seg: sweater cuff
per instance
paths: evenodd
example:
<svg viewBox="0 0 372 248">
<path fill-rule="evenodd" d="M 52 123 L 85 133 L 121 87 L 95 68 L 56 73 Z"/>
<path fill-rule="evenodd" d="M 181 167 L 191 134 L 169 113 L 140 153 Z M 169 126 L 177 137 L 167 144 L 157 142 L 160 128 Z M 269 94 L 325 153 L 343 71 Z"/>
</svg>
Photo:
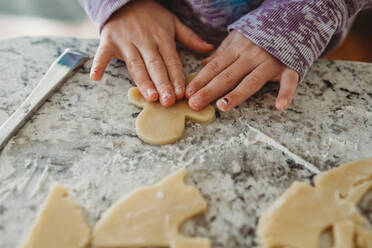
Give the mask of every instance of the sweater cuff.
<svg viewBox="0 0 372 248">
<path fill-rule="evenodd" d="M 84 9 L 92 21 L 98 26 L 99 30 L 100 33 L 104 25 L 112 15 L 115 12 L 121 8 L 127 3 L 131 0 L 110 0 L 102 1 L 82 0 L 78 0 L 80 4 Z"/>
<path fill-rule="evenodd" d="M 315 60 L 320 56 L 327 46 L 334 34 L 346 25 L 348 11 L 343 1 L 317 0 L 288 1 L 266 0 L 261 6 L 247 14 L 232 24 L 227 27 L 229 31 L 234 29 L 241 33 L 247 38 L 257 45 L 261 47 L 284 64 L 298 73 L 301 81 Z"/>
</svg>

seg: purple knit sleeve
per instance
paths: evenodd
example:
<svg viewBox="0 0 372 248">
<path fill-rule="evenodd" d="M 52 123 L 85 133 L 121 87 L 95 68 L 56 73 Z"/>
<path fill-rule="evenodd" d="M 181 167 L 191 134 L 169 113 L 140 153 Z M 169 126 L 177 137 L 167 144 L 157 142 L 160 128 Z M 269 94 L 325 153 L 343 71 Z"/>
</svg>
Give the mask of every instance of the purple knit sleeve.
<svg viewBox="0 0 372 248">
<path fill-rule="evenodd" d="M 265 0 L 262 5 L 242 17 L 228 27 L 229 32 L 234 28 L 257 45 L 261 47 L 278 59 L 284 64 L 298 72 L 301 80 L 312 64 L 325 50 L 330 43 L 333 37 L 341 34 L 350 26 L 350 22 L 359 11 L 372 5 L 372 0 Z"/>
<path fill-rule="evenodd" d="M 123 7 L 126 3 L 130 1 L 131 0 L 77 0 L 84 9 L 93 22 L 98 26 L 100 32 L 104 25 L 114 12 Z"/>
</svg>

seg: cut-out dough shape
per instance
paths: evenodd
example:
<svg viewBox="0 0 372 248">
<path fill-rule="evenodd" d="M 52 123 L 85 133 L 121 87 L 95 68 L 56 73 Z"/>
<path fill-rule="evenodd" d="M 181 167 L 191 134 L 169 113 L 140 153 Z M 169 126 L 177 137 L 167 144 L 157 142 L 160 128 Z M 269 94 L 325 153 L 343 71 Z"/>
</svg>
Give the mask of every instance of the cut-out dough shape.
<svg viewBox="0 0 372 248">
<path fill-rule="evenodd" d="M 178 172 L 164 179 L 159 183 L 153 186 L 140 189 L 114 204 L 102 217 L 96 225 L 93 235 L 93 245 L 96 247 L 160 247 L 183 248 L 210 248 L 210 243 L 208 239 L 184 237 L 179 234 L 179 228 L 186 220 L 206 211 L 207 205 L 199 191 L 193 187 L 189 186 L 184 183 L 184 178 L 188 173 L 183 169 Z"/>
<path fill-rule="evenodd" d="M 136 132 L 139 137 L 140 138 L 147 143 L 157 145 L 170 144 L 182 137 L 185 126 L 185 118 L 195 122 L 207 123 L 213 121 L 215 118 L 215 109 L 210 105 L 199 111 L 195 111 L 190 108 L 186 100 L 177 101 L 172 107 L 164 107 L 158 102 L 151 103 L 145 100 L 137 88 L 131 88 L 128 93 L 128 97 L 130 102 L 138 107 L 144 108 L 136 119 Z M 190 76 L 186 79 L 191 80 L 192 76 Z"/>
<path fill-rule="evenodd" d="M 87 246 L 90 241 L 90 228 L 86 221 L 80 206 L 72 199 L 69 196 L 66 188 L 57 183 L 51 191 L 41 211 L 35 221 L 31 232 L 26 241 L 22 247 L 25 248 L 82 248 Z"/>
<path fill-rule="evenodd" d="M 282 195 L 264 212 L 259 221 L 257 233 L 263 247 L 270 248 L 279 247 L 302 248 L 314 248 L 319 247 L 319 236 L 326 230 L 330 228 L 332 229 L 334 248 L 372 248 L 372 231 L 368 226 L 368 221 L 357 211 L 357 205 L 365 193 L 372 189 L 372 159 L 366 159 L 347 164 L 320 174 L 314 178 L 315 188 L 304 182 L 294 182 L 288 190 Z"/>
</svg>

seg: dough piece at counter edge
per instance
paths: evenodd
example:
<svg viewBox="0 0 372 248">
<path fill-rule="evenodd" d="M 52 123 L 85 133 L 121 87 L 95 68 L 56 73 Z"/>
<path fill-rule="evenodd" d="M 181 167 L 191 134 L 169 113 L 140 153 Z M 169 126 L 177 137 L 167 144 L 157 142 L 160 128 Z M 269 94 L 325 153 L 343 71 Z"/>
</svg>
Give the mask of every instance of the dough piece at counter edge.
<svg viewBox="0 0 372 248">
<path fill-rule="evenodd" d="M 31 232 L 21 248 L 51 248 L 49 247 L 58 248 L 86 248 L 90 241 L 90 228 L 78 203 L 69 196 L 66 188 L 60 184 L 56 184 L 49 194 L 33 225 Z"/>
<path fill-rule="evenodd" d="M 93 235 L 93 247 L 160 247 L 183 248 L 211 248 L 209 239 L 185 237 L 179 234 L 179 228 L 186 220 L 206 211 L 207 205 L 199 191 L 195 188 L 184 183 L 184 178 L 188 173 L 183 169 L 164 179 L 157 184 L 137 190 L 128 196 L 113 204 L 97 223 Z"/>
<path fill-rule="evenodd" d="M 294 182 L 289 189 L 272 203 L 269 208 L 265 210 L 259 221 L 257 232 L 258 237 L 262 247 L 267 248 L 277 247 L 310 248 L 319 247 L 319 242 L 320 234 L 329 228 L 333 230 L 332 235 L 335 248 L 350 248 L 354 247 L 363 248 L 372 248 L 372 230 L 368 227 L 368 222 L 358 211 L 356 206 L 365 194 L 372 189 L 372 158 L 370 158 L 349 163 L 322 173 L 318 175 L 314 178 L 315 187 L 303 182 Z"/>
<path fill-rule="evenodd" d="M 131 103 L 143 109 L 138 116 L 136 120 L 136 132 L 140 139 L 141 139 L 147 143 L 158 145 L 170 144 L 181 138 L 183 134 L 185 126 L 185 118 L 195 122 L 207 123 L 212 122 L 215 118 L 215 109 L 210 105 L 199 111 L 192 110 L 188 105 L 187 99 L 176 102 L 172 107 L 164 107 L 158 102 L 150 103 L 145 100 L 137 88 L 131 88 L 128 92 L 128 98 Z M 186 79 L 187 83 L 195 77 L 196 73 L 187 76 Z"/>
</svg>

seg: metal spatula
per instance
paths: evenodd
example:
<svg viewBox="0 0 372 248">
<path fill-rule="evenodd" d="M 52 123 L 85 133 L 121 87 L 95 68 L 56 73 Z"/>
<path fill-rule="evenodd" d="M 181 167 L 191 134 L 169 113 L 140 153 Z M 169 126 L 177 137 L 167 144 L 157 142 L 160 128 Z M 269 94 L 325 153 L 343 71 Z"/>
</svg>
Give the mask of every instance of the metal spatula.
<svg viewBox="0 0 372 248">
<path fill-rule="evenodd" d="M 12 136 L 19 130 L 44 102 L 48 98 L 71 76 L 74 70 L 85 62 L 88 57 L 85 53 L 78 50 L 66 49 L 53 63 L 43 77 L 23 103 L 18 108 L 0 127 L 0 152 Z"/>
</svg>

